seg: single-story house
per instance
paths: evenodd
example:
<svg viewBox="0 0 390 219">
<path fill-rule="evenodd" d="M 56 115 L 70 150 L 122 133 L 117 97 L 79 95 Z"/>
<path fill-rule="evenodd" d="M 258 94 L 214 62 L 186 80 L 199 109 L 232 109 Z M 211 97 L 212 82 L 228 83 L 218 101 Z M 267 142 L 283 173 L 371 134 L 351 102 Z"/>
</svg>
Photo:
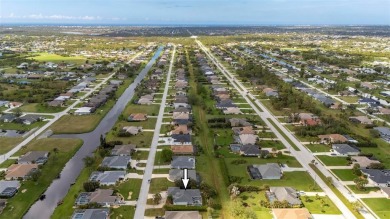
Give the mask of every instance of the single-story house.
<svg viewBox="0 0 390 219">
<path fill-rule="evenodd" d="M 1 180 L 0 183 L 0 197 L 5 197 L 9 198 L 14 196 L 17 192 L 20 186 L 20 182 L 16 180 L 11 181 L 7 181 Z"/>
<path fill-rule="evenodd" d="M 237 107 L 228 107 L 224 109 L 223 108 L 223 112 L 225 115 L 236 114 L 242 114 L 241 110 Z"/>
<path fill-rule="evenodd" d="M 247 119 L 237 118 L 233 118 L 229 119 L 229 120 L 231 127 L 236 127 L 240 126 L 244 127 L 248 126 L 252 126 L 253 125 L 245 120 Z"/>
<path fill-rule="evenodd" d="M 140 127 L 134 126 L 126 126 L 122 128 L 122 130 L 132 135 L 136 135 L 140 133 L 141 131 L 142 133 L 142 127 L 138 126 Z"/>
<path fill-rule="evenodd" d="M 257 142 L 258 138 L 258 136 L 253 134 L 242 134 L 238 135 L 239 144 L 240 143 L 244 145 L 252 144 L 253 145 Z"/>
<path fill-rule="evenodd" d="M 194 146 L 192 145 L 173 145 L 172 144 L 171 149 L 173 153 L 173 154 L 178 155 L 193 155 L 194 153 Z"/>
<path fill-rule="evenodd" d="M 333 144 L 332 147 L 333 151 L 339 156 L 355 156 L 359 155 L 360 151 L 358 148 L 351 146 L 347 144 Z"/>
<path fill-rule="evenodd" d="M 40 115 L 27 114 L 29 115 L 25 115 L 20 117 L 16 119 L 17 121 L 26 125 L 30 125 L 34 123 L 42 120 L 46 118 Z"/>
<path fill-rule="evenodd" d="M 275 201 L 279 201 L 281 202 L 286 201 L 289 203 L 290 207 L 299 207 L 302 205 L 302 201 L 299 198 L 299 196 L 296 190 L 291 187 L 270 187 L 270 188 L 269 192 L 266 192 L 267 199 L 268 199 L 270 203 L 271 203 Z"/>
<path fill-rule="evenodd" d="M 113 206 L 122 203 L 121 197 L 117 196 L 118 195 L 113 195 L 114 191 L 111 189 L 97 189 L 96 191 L 92 192 L 84 192 L 80 193 L 75 202 L 75 205 L 85 205 L 89 203 L 96 203 L 101 205 L 102 206 Z"/>
<path fill-rule="evenodd" d="M 47 151 L 29 151 L 24 155 L 19 158 L 18 163 L 19 164 L 39 164 L 39 165 L 43 164 L 47 161 L 49 154 L 49 152 Z"/>
<path fill-rule="evenodd" d="M 12 164 L 12 165 L 8 167 L 5 173 L 6 174 L 5 177 L 6 180 L 13 180 L 24 179 L 22 180 L 29 178 L 32 173 L 37 170 L 38 170 L 38 164 Z"/>
<path fill-rule="evenodd" d="M 74 113 L 74 115 L 87 115 L 91 113 L 92 113 L 93 109 L 92 111 L 92 107 L 81 107 L 77 109 Z"/>
<path fill-rule="evenodd" d="M 174 182 L 183 178 L 183 170 L 179 169 L 170 169 L 169 172 L 168 180 Z M 188 178 L 189 178 L 196 181 L 197 182 L 199 182 L 199 177 L 197 175 L 196 171 L 194 170 L 189 169 L 187 173 L 188 173 Z"/>
<path fill-rule="evenodd" d="M 89 181 L 99 182 L 100 185 L 115 185 L 117 182 L 122 180 L 125 179 L 126 173 L 126 171 L 103 171 L 105 172 L 99 171 L 94 171 L 90 176 Z"/>
<path fill-rule="evenodd" d="M 172 157 L 171 168 L 174 169 L 186 169 L 184 168 L 191 169 L 195 169 L 195 157 L 191 156 L 174 156 Z"/>
<path fill-rule="evenodd" d="M 282 176 L 282 171 L 278 163 L 267 163 L 267 164 L 257 165 L 251 165 L 247 167 L 248 171 L 251 176 L 252 179 L 280 179 Z"/>
<path fill-rule="evenodd" d="M 12 114 L 5 114 L 1 116 L 0 119 L 1 122 L 9 123 L 14 121 L 14 120 L 18 118 L 14 115 Z"/>
<path fill-rule="evenodd" d="M 365 156 L 352 156 L 351 159 L 354 165 L 355 164 L 359 164 L 360 168 L 366 168 L 370 166 L 372 164 L 378 164 L 381 162 L 377 160 L 372 160 Z"/>
<path fill-rule="evenodd" d="M 127 119 L 127 121 L 131 122 L 136 121 L 144 121 L 148 119 L 147 114 L 139 113 L 133 113 L 135 114 L 131 114 Z"/>
<path fill-rule="evenodd" d="M 128 144 L 124 145 L 115 145 L 113 149 L 111 151 L 111 155 L 116 156 L 129 156 L 133 153 L 132 152 L 136 151 L 136 145 L 134 144 Z"/>
<path fill-rule="evenodd" d="M 177 125 L 179 126 L 175 126 L 174 128 L 175 129 L 171 131 L 171 135 L 174 134 L 190 134 L 190 130 L 189 130 L 187 125 Z"/>
<path fill-rule="evenodd" d="M 355 123 L 365 124 L 368 125 L 372 125 L 373 123 L 371 119 L 370 119 L 366 116 L 357 116 L 355 117 L 349 117 L 349 120 Z"/>
<path fill-rule="evenodd" d="M 387 170 L 373 169 L 361 169 L 362 173 L 368 176 L 369 184 L 382 187 L 390 187 L 390 170 L 386 169 Z"/>
<path fill-rule="evenodd" d="M 110 215 L 110 209 L 106 208 L 102 209 L 79 209 L 74 212 L 71 218 L 72 219 L 109 219 Z"/>
<path fill-rule="evenodd" d="M 386 127 L 374 127 L 373 129 L 378 131 L 382 139 L 388 142 L 390 142 L 390 128 Z"/>
<path fill-rule="evenodd" d="M 173 140 L 172 144 L 175 145 L 192 145 L 191 139 L 191 135 L 187 134 L 172 134 L 171 137 Z"/>
<path fill-rule="evenodd" d="M 112 168 L 115 169 L 127 169 L 129 162 L 130 164 L 131 158 L 130 156 L 113 156 L 111 157 L 105 157 L 102 162 L 101 166 L 106 167 Z"/>
<path fill-rule="evenodd" d="M 344 136 L 340 134 L 330 134 L 326 135 L 318 135 L 319 139 L 320 137 L 320 142 L 321 144 L 338 143 L 343 143 L 348 142 L 348 139 Z"/>
<path fill-rule="evenodd" d="M 172 196 L 173 204 L 174 205 L 194 206 L 202 206 L 202 197 L 199 189 L 181 189 L 177 187 L 169 187 L 168 190 L 168 196 Z"/>
</svg>

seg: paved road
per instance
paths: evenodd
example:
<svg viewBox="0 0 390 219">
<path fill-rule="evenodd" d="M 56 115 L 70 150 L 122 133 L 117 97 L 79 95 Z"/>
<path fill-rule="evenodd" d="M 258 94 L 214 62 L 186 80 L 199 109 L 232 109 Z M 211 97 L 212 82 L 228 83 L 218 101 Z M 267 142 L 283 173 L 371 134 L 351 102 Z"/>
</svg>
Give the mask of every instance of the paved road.
<svg viewBox="0 0 390 219">
<path fill-rule="evenodd" d="M 149 180 L 152 178 L 152 174 L 154 166 L 155 157 L 157 149 L 161 126 L 162 124 L 166 101 L 168 95 L 169 85 L 176 50 L 176 46 L 174 46 L 171 59 L 167 77 L 164 91 L 160 107 L 158 116 L 152 141 L 148 158 L 140 191 L 139 195 L 138 202 L 134 217 L 136 219 L 143 219 L 145 216 L 145 209 L 148 195 L 150 186 Z"/>
<path fill-rule="evenodd" d="M 46 200 L 35 202 L 24 217 L 24 219 L 49 218 L 55 209 L 59 201 L 63 199 L 68 192 L 71 184 L 75 182 L 81 171 L 84 167 L 83 158 L 91 155 L 100 144 L 100 135 L 103 135 L 109 131 L 113 127 L 119 116 L 125 108 L 129 101 L 131 100 L 135 93 L 135 89 L 147 74 L 150 69 L 153 65 L 156 59 L 160 54 L 162 50 L 161 46 L 154 56 L 134 80 L 134 81 L 124 92 L 112 108 L 101 121 L 94 131 L 89 133 L 62 135 L 54 135 L 53 138 L 78 138 L 84 141 L 82 146 L 71 159 L 70 159 L 61 172 L 59 179 L 54 180 L 45 192 L 46 196 Z"/>
<path fill-rule="evenodd" d="M 309 165 L 312 160 L 317 160 L 290 132 L 278 121 L 266 107 L 250 93 L 224 66 L 219 63 L 219 62 L 214 56 L 200 41 L 196 40 L 196 41 L 200 47 L 218 68 L 222 73 L 242 96 L 248 103 L 270 128 L 275 134 L 282 142 L 291 152 L 314 179 L 317 183 L 324 191 L 328 196 L 338 207 L 346 219 L 355 218 L 353 214 L 345 205 L 335 194 L 323 180 L 319 177 Z M 337 189 L 342 192 L 345 197 L 352 201 L 357 200 L 350 196 L 348 191 L 322 164 L 318 162 L 317 167 L 325 176 L 329 176 L 333 178 L 334 184 Z M 273 124 L 268 121 L 270 118 L 286 136 L 302 151 L 295 151 L 289 143 L 284 136 L 280 134 Z M 368 215 L 363 215 L 367 218 L 376 218 L 372 216 Z M 257 107 L 250 101 L 250 99 L 256 102 Z M 264 112 L 262 112 L 257 108 L 258 107 Z"/>
</svg>

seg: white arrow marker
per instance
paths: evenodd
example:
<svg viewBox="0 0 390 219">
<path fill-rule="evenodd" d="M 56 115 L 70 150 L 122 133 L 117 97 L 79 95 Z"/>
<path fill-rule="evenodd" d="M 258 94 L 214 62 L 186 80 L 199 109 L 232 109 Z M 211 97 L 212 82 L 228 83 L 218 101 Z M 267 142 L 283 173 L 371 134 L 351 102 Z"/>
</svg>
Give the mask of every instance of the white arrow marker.
<svg viewBox="0 0 390 219">
<path fill-rule="evenodd" d="M 182 180 L 185 190 L 187 187 L 189 182 L 188 175 L 188 169 L 183 169 L 184 178 L 182 178 Z"/>
</svg>

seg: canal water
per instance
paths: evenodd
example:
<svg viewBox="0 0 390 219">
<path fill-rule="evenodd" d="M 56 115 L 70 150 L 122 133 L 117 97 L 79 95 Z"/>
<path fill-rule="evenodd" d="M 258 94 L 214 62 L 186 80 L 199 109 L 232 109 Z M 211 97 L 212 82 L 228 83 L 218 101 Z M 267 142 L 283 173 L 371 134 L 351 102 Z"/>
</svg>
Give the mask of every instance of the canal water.
<svg viewBox="0 0 390 219">
<path fill-rule="evenodd" d="M 135 79 L 133 83 L 127 88 L 110 111 L 106 115 L 99 124 L 95 130 L 89 133 L 79 134 L 53 135 L 52 138 L 78 138 L 83 140 L 84 142 L 82 146 L 76 154 L 68 162 L 62 171 L 59 179 L 54 180 L 45 193 L 46 197 L 43 201 L 38 201 L 32 206 L 24 217 L 24 219 L 49 219 L 57 205 L 57 203 L 63 199 L 67 193 L 72 183 L 74 183 L 79 175 L 84 166 L 83 158 L 91 155 L 100 144 L 100 136 L 105 134 L 113 127 L 119 116 L 125 108 L 127 104 L 133 97 L 137 86 L 145 77 L 163 50 L 163 46 L 160 46 L 152 58 L 145 67 Z"/>
</svg>

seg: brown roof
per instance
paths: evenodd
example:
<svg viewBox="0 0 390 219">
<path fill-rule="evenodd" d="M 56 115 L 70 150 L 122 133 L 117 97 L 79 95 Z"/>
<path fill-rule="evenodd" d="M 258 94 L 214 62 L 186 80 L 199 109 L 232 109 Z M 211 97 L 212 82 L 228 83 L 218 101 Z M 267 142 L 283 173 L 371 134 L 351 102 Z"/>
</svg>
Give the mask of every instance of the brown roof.
<svg viewBox="0 0 390 219">
<path fill-rule="evenodd" d="M 347 142 L 348 140 L 348 139 L 342 135 L 338 134 L 330 134 L 326 135 L 319 135 L 317 136 L 321 139 L 329 139 L 331 143 L 338 142 L 342 142 L 340 143 Z"/>
<path fill-rule="evenodd" d="M 171 150 L 172 150 L 174 154 L 190 154 L 194 153 L 194 149 L 192 145 L 173 145 L 172 147 L 171 145 Z"/>
<path fill-rule="evenodd" d="M 33 169 L 38 169 L 38 164 L 13 164 L 7 169 L 5 178 L 7 179 L 16 178 L 22 177 L 22 178 L 29 174 Z"/>
<path fill-rule="evenodd" d="M 176 126 L 174 130 L 173 129 L 172 134 L 189 134 L 188 127 L 187 125 L 178 125 L 180 126 Z"/>
<path fill-rule="evenodd" d="M 130 117 L 132 117 L 132 120 L 137 120 L 139 121 L 148 119 L 147 118 L 147 114 L 139 113 L 134 113 L 136 114 L 131 114 Z"/>
<path fill-rule="evenodd" d="M 252 128 L 252 126 L 245 126 L 247 127 L 242 127 L 240 133 L 241 134 L 255 134 L 255 132 Z"/>
<path fill-rule="evenodd" d="M 272 213 L 273 213 L 275 219 L 309 219 L 313 218 L 309 212 L 306 208 L 286 208 L 284 209 L 272 209 Z"/>
</svg>

